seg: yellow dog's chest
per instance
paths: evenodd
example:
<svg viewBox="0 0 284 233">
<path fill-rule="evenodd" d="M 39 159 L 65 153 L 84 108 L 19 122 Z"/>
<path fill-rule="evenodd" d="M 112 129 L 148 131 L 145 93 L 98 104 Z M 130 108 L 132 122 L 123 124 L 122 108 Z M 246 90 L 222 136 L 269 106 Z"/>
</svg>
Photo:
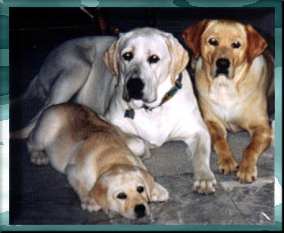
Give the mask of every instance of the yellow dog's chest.
<svg viewBox="0 0 284 233">
<path fill-rule="evenodd" d="M 227 123 L 228 123 L 228 127 L 232 129 L 236 127 L 232 124 L 237 117 L 239 116 L 241 109 L 241 105 L 239 96 L 237 90 L 233 81 L 229 80 L 228 80 L 224 77 L 219 77 L 217 81 L 216 79 L 211 86 L 209 92 L 209 103 L 211 108 L 215 115 L 223 121 Z"/>
</svg>

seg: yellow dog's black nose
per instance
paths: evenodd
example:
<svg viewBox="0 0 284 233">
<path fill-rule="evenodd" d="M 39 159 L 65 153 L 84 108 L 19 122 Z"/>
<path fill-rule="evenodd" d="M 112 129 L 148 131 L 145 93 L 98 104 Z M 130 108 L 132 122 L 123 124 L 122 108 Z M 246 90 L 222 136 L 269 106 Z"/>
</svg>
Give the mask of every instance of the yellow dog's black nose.
<svg viewBox="0 0 284 233">
<path fill-rule="evenodd" d="M 135 206 L 134 210 L 137 218 L 141 218 L 145 216 L 145 212 L 146 208 L 145 208 L 144 204 L 139 204 Z"/>
<path fill-rule="evenodd" d="M 226 58 L 219 58 L 218 60 L 217 58 L 216 64 L 217 68 L 222 70 L 223 69 L 228 69 L 230 65 L 230 61 Z"/>
<path fill-rule="evenodd" d="M 230 64 L 230 63 L 229 59 L 225 58 L 219 58 L 218 60 L 217 58 L 216 65 L 217 69 L 216 72 L 216 76 L 218 76 L 220 74 L 228 75 L 228 71 Z"/>
</svg>

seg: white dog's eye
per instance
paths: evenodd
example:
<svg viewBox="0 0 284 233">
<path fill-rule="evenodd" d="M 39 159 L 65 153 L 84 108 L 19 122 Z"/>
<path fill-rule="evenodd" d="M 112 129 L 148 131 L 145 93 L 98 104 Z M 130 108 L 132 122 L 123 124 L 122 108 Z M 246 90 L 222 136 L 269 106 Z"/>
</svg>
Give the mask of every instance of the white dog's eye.
<svg viewBox="0 0 284 233">
<path fill-rule="evenodd" d="M 133 53 L 131 52 L 127 52 L 125 53 L 121 56 L 125 59 L 124 60 L 128 61 L 132 60 L 133 56 Z"/>
<path fill-rule="evenodd" d="M 210 38 L 208 41 L 209 44 L 213 46 L 218 46 L 219 44 L 219 42 L 214 38 Z"/>
<path fill-rule="evenodd" d="M 116 197 L 119 199 L 126 199 L 127 197 L 127 195 L 123 192 L 119 193 L 118 193 Z"/>
<path fill-rule="evenodd" d="M 137 192 L 140 193 L 142 193 L 144 191 L 144 187 L 142 186 L 138 186 L 137 188 Z"/>
<path fill-rule="evenodd" d="M 240 42 L 236 41 L 238 42 L 234 42 L 231 44 L 232 48 L 236 48 L 234 49 L 240 48 L 241 45 Z"/>
<path fill-rule="evenodd" d="M 156 55 L 150 55 L 152 56 L 148 57 L 148 61 L 150 64 L 155 63 L 156 63 L 161 59 Z"/>
</svg>

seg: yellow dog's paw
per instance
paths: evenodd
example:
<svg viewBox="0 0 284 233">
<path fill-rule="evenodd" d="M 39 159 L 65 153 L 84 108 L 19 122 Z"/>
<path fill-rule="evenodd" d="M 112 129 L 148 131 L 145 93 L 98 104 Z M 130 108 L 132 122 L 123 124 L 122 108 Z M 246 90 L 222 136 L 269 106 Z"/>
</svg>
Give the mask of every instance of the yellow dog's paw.
<svg viewBox="0 0 284 233">
<path fill-rule="evenodd" d="M 90 212 L 97 211 L 101 209 L 101 207 L 96 203 L 95 199 L 90 197 L 86 197 L 85 199 L 84 197 L 84 201 L 83 199 L 81 203 L 81 208 L 84 210 L 86 210 Z"/>
<path fill-rule="evenodd" d="M 236 161 L 231 157 L 227 157 L 229 158 L 225 158 L 218 161 L 218 168 L 219 172 L 220 172 L 225 175 L 226 175 L 233 172 L 237 171 L 238 165 Z"/>
<path fill-rule="evenodd" d="M 251 165 L 246 161 L 242 161 L 240 164 L 240 165 L 239 169 L 237 173 L 237 177 L 241 183 L 250 183 L 254 182 L 257 178 L 257 169 L 256 165 Z"/>
</svg>

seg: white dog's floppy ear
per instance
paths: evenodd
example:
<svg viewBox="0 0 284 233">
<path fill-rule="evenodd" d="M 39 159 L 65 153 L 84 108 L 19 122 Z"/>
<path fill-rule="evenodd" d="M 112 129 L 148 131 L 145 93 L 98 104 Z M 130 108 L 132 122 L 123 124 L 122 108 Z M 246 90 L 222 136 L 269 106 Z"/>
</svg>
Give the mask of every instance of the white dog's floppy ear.
<svg viewBox="0 0 284 233">
<path fill-rule="evenodd" d="M 174 83 L 176 78 L 178 75 L 180 73 L 185 69 L 189 61 L 189 58 L 188 53 L 175 37 L 172 34 L 168 33 L 167 34 L 167 38 L 166 42 L 168 46 L 169 51 L 172 57 L 170 67 L 170 71 L 172 72 L 171 77 L 172 82 Z"/>
<path fill-rule="evenodd" d="M 160 202 L 167 201 L 169 198 L 169 194 L 167 190 L 161 185 L 154 181 L 154 178 L 145 170 L 140 169 L 142 170 L 142 174 L 144 178 L 145 182 L 146 190 L 149 201 L 156 202 Z"/>
<path fill-rule="evenodd" d="M 106 65 L 112 73 L 114 76 L 118 76 L 118 64 L 117 59 L 118 41 L 115 41 L 107 51 L 105 52 L 104 57 L 104 61 Z"/>
<path fill-rule="evenodd" d="M 248 62 L 252 62 L 256 57 L 263 53 L 267 46 L 267 43 L 263 37 L 250 25 L 246 25 L 247 39 L 247 52 L 246 50 Z"/>
</svg>

